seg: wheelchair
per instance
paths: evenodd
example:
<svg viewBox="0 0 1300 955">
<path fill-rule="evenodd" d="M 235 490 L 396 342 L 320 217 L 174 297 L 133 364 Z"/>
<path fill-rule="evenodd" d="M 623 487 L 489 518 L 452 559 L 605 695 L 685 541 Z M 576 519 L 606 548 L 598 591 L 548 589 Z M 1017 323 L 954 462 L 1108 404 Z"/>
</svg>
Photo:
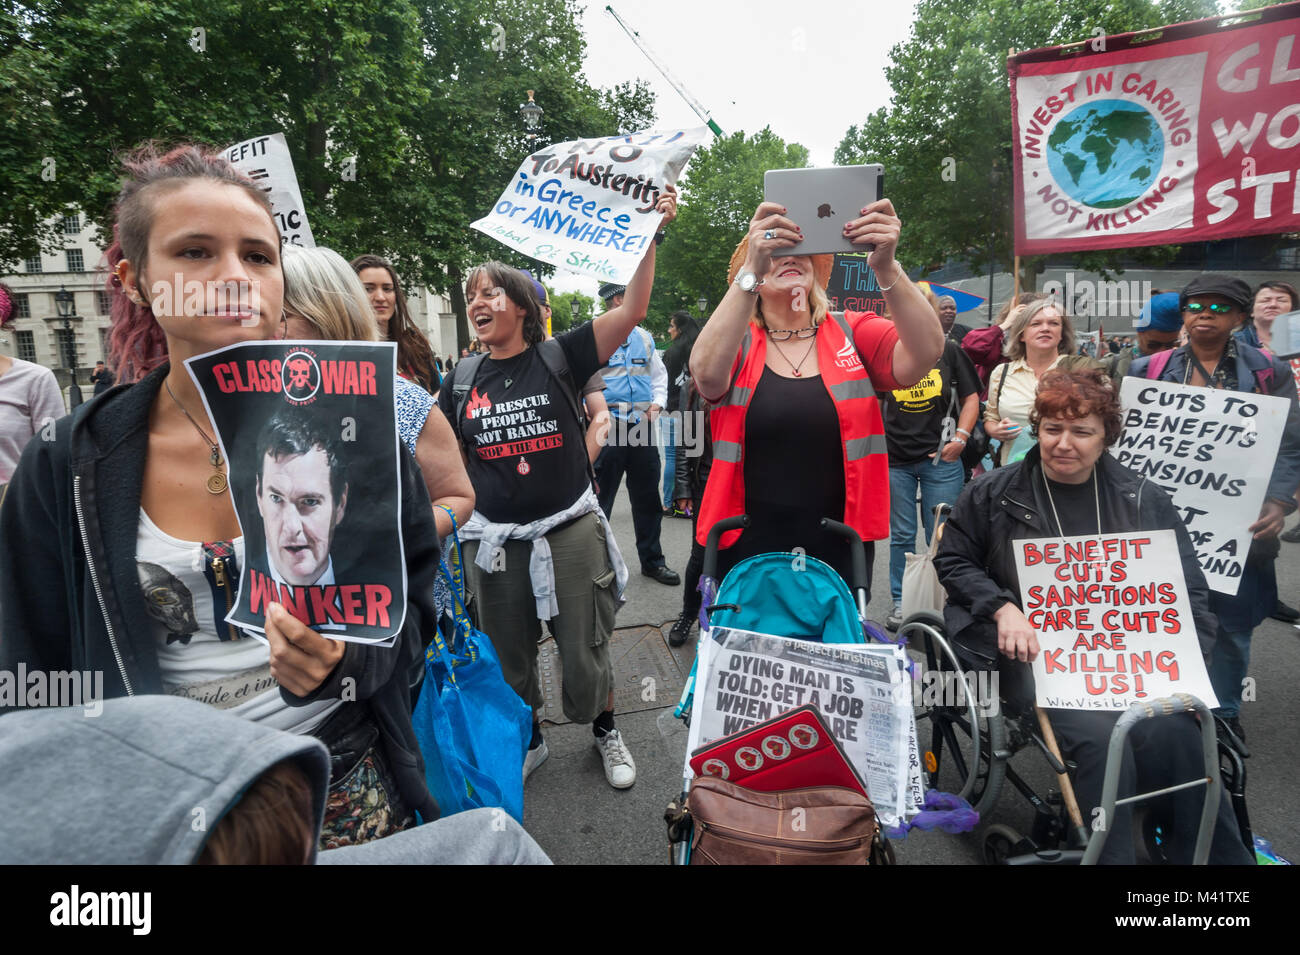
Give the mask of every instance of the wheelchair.
<svg viewBox="0 0 1300 955">
<path fill-rule="evenodd" d="M 942 614 L 919 611 L 903 621 L 897 633 L 923 661 L 916 715 L 917 729 L 928 786 L 960 793 L 983 818 L 994 808 L 1008 783 L 1028 802 L 1034 814 L 1025 834 L 999 821 L 984 827 L 982 850 L 986 864 L 1034 865 L 1090 863 L 1101 853 L 1097 843 L 1069 794 L 1069 779 L 1077 767 L 1061 757 L 1048 723 L 1035 706 L 1030 667 L 1007 660 L 990 660 L 946 636 Z M 1211 721 L 1204 705 L 1187 696 L 1181 708 L 1202 713 L 1203 745 L 1207 766 L 1218 765 L 1224 798 L 1230 799 L 1243 845 L 1254 855 L 1253 840 L 1245 799 L 1246 773 L 1244 759 L 1249 753 L 1217 716 Z M 1167 864 L 1165 827 L 1157 806 L 1139 804 L 1133 820 L 1151 864 Z M 1010 763 L 1021 750 L 1036 750 L 1060 784 L 1040 793 Z M 1202 835 L 1208 838 L 1220 791 L 1212 789 L 1207 796 Z M 1117 743 L 1121 750 L 1129 727 L 1142 715 L 1127 713 L 1120 722 L 1128 721 Z M 1117 763 L 1116 740 L 1112 738 L 1110 763 Z M 1107 766 L 1108 783 L 1113 770 L 1118 783 L 1118 766 Z"/>
</svg>

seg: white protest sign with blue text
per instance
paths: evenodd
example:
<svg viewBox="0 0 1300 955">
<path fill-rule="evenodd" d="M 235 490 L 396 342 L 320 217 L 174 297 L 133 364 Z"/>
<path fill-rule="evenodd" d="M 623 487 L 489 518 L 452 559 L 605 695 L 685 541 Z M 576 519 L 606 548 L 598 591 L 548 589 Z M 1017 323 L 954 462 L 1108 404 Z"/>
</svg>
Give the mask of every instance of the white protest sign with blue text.
<svg viewBox="0 0 1300 955">
<path fill-rule="evenodd" d="M 223 151 L 225 158 L 251 178 L 257 186 L 268 194 L 282 243 L 311 248 L 315 246 L 288 145 L 282 132 L 258 137 L 232 145 Z"/>
<path fill-rule="evenodd" d="M 688 130 L 646 131 L 623 136 L 560 143 L 545 147 L 527 157 L 490 213 L 471 226 L 531 258 L 606 282 L 627 284 L 648 249 L 663 216 L 654 209 L 665 185 L 675 184 L 691 155 L 709 133 L 707 126 Z"/>
<path fill-rule="evenodd" d="M 1252 538 L 1249 528 L 1259 517 L 1290 408 L 1283 398 L 1129 377 L 1123 380 L 1120 392 L 1124 413 L 1124 431 L 1111 450 L 1119 462 L 1167 490 L 1186 525 L 1210 589 L 1229 595 L 1236 594 Z"/>
</svg>

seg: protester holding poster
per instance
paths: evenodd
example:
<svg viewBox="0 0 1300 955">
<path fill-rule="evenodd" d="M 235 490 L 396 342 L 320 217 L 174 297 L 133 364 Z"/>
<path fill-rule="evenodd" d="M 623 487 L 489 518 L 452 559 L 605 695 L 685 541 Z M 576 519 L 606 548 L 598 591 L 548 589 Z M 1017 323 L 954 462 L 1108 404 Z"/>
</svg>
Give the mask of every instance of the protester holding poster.
<svg viewBox="0 0 1300 955">
<path fill-rule="evenodd" d="M 162 155 L 147 147 L 127 161 L 128 178 L 117 203 L 116 240 L 109 250 L 113 362 L 127 382 L 59 422 L 54 440 L 29 443 L 0 517 L 0 669 L 102 670 L 106 696 L 169 694 L 196 699 L 267 726 L 321 738 L 335 756 L 328 825 L 331 841 L 376 838 L 438 813 L 428 791 L 410 717 L 412 676 L 422 670 L 425 633 L 434 623 L 433 586 L 438 550 L 429 500 L 412 464 L 399 471 L 407 591 L 402 630 L 392 647 L 339 642 L 311 630 L 278 605 L 266 609 L 265 643 L 225 621 L 246 554 L 227 481 L 256 476 L 228 472 L 211 420 L 183 360 L 236 344 L 274 339 L 284 324 L 281 244 L 266 195 L 216 154 L 188 145 Z M 290 574 L 313 577 L 330 547 L 292 547 Z M 316 541 L 331 542 L 328 520 Z"/>
<path fill-rule="evenodd" d="M 1295 495 L 1300 483 L 1300 404 L 1290 368 L 1286 363 L 1233 337 L 1234 330 L 1244 321 L 1252 305 L 1251 289 L 1243 280 L 1210 272 L 1195 277 L 1179 294 L 1188 345 L 1133 362 L 1130 376 L 1258 395 L 1273 395 L 1289 402 L 1288 417 L 1259 518 L 1248 527 L 1253 537 L 1235 596 L 1211 591 L 1211 606 L 1218 619 L 1218 637 L 1210 662 L 1210 677 L 1220 704 L 1218 712 L 1242 741 L 1245 737 L 1239 719 L 1244 682 L 1248 674 L 1251 635 L 1254 628 L 1275 610 L 1278 598 L 1274 563 L 1280 549 L 1278 538 L 1287 514 L 1296 509 Z"/>
<path fill-rule="evenodd" d="M 750 530 L 722 535 L 719 575 L 747 556 L 796 548 L 831 564 L 846 580 L 850 577 L 849 542 L 819 525 L 822 518 L 841 519 L 865 541 L 869 569 L 875 541 L 889 535 L 889 474 L 884 432 L 876 391 L 912 386 L 933 367 L 945 343 L 937 315 L 895 258 L 902 224 L 888 198 L 865 205 L 842 231 L 853 244 L 875 246 L 866 262 L 880 281 L 893 322 L 870 312 L 829 313 L 825 289 L 832 267 L 832 255 L 787 255 L 800 238 L 800 226 L 786 217 L 784 208 L 770 201 L 760 204 L 730 263 L 728 291 L 697 338 L 689 364 L 698 391 L 714 408 L 711 419 L 714 458 L 697 525 L 697 541 L 703 544 L 716 521 L 747 512 L 755 520 Z"/>
<path fill-rule="evenodd" d="M 571 721 L 591 724 L 609 783 L 617 789 L 632 787 L 637 775 L 634 761 L 613 721 L 613 674 L 608 643 L 628 573 L 594 490 L 581 417 L 579 385 L 588 381 L 645 316 L 653 283 L 656 250 L 652 242 L 628 285 L 623 303 L 581 326 L 547 340 L 533 281 L 523 272 L 493 261 L 471 270 L 466 281 L 467 310 L 487 355 L 464 358 L 440 390 L 439 405 L 462 444 L 476 496 L 475 512 L 462 529 L 469 588 L 477 595 L 480 625 L 496 647 L 507 682 L 537 712 L 543 704 L 537 662 L 542 619 L 548 620 L 561 656 L 564 712 Z M 549 756 L 537 721 L 524 768 L 528 775 Z M 676 218 L 676 190 L 668 186 L 654 206 L 666 224 Z"/>
<path fill-rule="evenodd" d="M 1042 376 L 1030 422 L 1038 442 L 1021 461 L 977 478 L 965 489 L 947 523 L 934 564 L 949 597 L 944 613 L 946 630 L 966 661 L 982 668 L 1000 667 L 1002 692 L 1010 707 L 1031 705 L 1023 666 L 1039 654 L 1038 636 L 1021 609 L 1021 585 L 1016 565 L 1017 541 L 1160 530 L 1174 531 L 1200 650 L 1210 651 L 1215 627 L 1204 579 L 1189 536 L 1168 495 L 1104 453 L 1119 436 L 1123 418 L 1118 398 L 1101 370 L 1052 371 Z M 1132 731 L 1119 782 L 1119 797 L 1186 781 L 1203 773 L 1200 733 L 1191 715 L 1142 721 Z M 1109 737 L 1120 712 L 1114 709 L 1048 709 L 1064 758 L 1076 762 L 1075 790 L 1086 821 L 1100 801 Z M 1204 794 L 1185 790 L 1171 797 L 1170 858 L 1190 862 Z M 1210 861 L 1217 864 L 1249 864 L 1252 860 L 1240 841 L 1229 799 L 1221 801 Z M 1105 843 L 1102 863 L 1134 864 L 1133 840 L 1112 835 Z M 1132 809 L 1122 805 L 1105 824 L 1114 832 L 1128 834 Z"/>
</svg>

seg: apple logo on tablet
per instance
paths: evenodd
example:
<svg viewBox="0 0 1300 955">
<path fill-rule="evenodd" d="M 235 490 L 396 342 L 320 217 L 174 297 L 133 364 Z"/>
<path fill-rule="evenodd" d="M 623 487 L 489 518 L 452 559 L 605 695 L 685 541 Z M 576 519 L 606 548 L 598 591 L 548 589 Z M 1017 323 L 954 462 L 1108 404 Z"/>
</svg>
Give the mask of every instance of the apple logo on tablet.
<svg viewBox="0 0 1300 955">
<path fill-rule="evenodd" d="M 823 203 L 818 208 L 818 218 L 826 218 L 835 215 L 829 203 Z"/>
</svg>

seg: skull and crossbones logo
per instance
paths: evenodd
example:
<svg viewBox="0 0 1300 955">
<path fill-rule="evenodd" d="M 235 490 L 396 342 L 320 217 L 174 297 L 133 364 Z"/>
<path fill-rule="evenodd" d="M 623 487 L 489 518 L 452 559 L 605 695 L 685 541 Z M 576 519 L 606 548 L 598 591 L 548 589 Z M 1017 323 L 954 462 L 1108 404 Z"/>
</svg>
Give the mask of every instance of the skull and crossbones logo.
<svg viewBox="0 0 1300 955">
<path fill-rule="evenodd" d="M 300 403 L 308 401 L 314 397 L 320 382 L 320 371 L 313 355 L 306 351 L 298 350 L 287 355 L 283 361 L 281 373 L 285 396 L 292 402 Z"/>
</svg>

